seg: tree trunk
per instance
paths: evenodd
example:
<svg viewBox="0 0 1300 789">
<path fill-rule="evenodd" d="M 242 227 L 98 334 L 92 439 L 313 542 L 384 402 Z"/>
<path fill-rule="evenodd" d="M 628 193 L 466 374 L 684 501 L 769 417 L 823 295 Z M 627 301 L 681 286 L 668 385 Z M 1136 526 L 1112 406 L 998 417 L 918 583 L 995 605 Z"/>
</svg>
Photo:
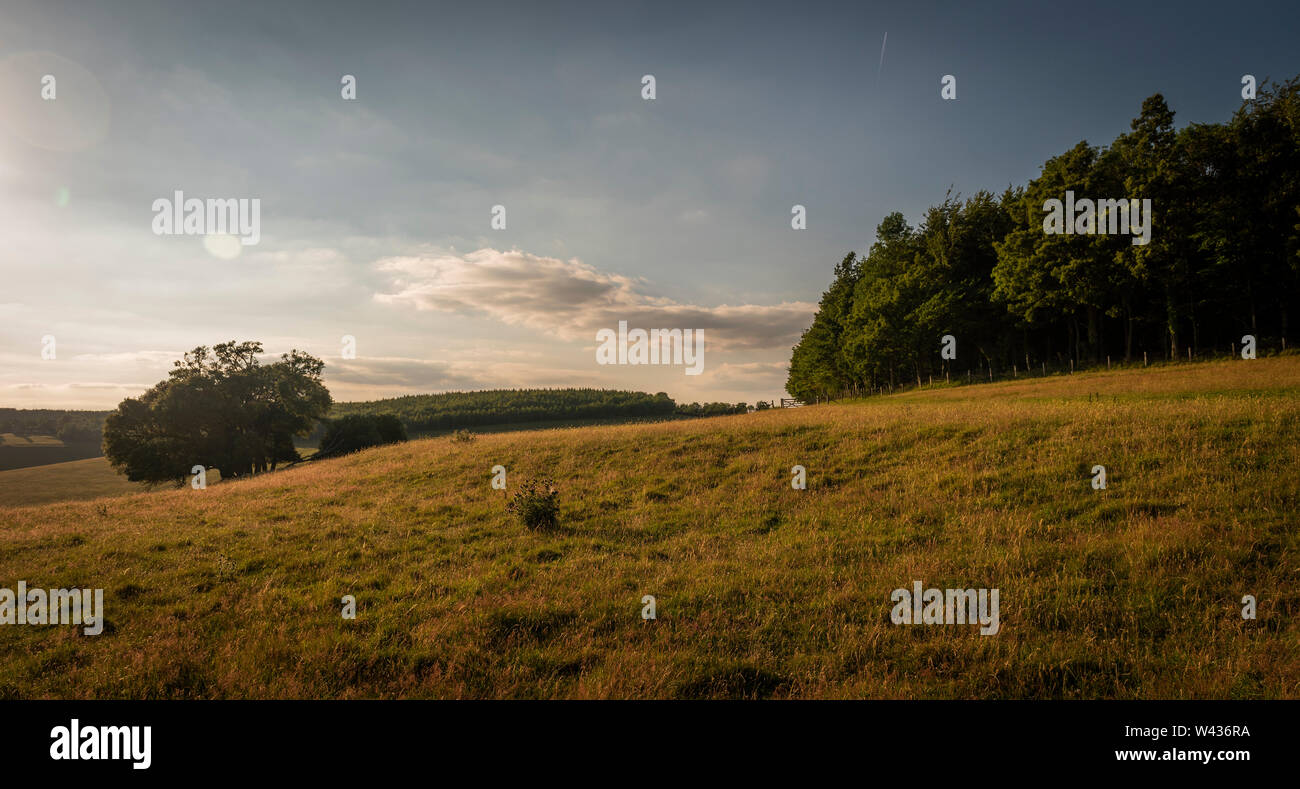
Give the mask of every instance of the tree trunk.
<svg viewBox="0 0 1300 789">
<path fill-rule="evenodd" d="M 1099 312 L 1095 306 L 1088 306 L 1087 310 L 1088 320 L 1088 343 L 1093 361 L 1098 362 L 1100 358 L 1100 346 Z"/>
<path fill-rule="evenodd" d="M 1178 334 L 1178 314 L 1173 292 L 1171 288 L 1166 287 L 1166 325 L 1169 356 L 1171 360 L 1178 358 L 1179 349 Z"/>
<path fill-rule="evenodd" d="M 1125 317 L 1124 331 L 1125 345 L 1125 362 L 1131 361 L 1132 355 L 1132 332 L 1133 323 L 1131 306 L 1129 297 L 1125 296 L 1123 302 L 1123 306 Z"/>
</svg>

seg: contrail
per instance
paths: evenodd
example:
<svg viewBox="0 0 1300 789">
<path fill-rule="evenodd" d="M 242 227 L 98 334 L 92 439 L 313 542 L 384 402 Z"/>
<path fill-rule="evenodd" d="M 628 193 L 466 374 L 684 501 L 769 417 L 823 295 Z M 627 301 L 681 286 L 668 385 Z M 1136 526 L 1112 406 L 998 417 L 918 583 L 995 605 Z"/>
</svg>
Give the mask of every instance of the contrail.
<svg viewBox="0 0 1300 789">
<path fill-rule="evenodd" d="M 878 78 L 883 68 L 883 62 L 885 54 L 885 49 L 887 41 L 887 31 L 886 31 L 882 40 L 882 45 L 880 57 L 880 63 L 878 69 Z"/>
</svg>

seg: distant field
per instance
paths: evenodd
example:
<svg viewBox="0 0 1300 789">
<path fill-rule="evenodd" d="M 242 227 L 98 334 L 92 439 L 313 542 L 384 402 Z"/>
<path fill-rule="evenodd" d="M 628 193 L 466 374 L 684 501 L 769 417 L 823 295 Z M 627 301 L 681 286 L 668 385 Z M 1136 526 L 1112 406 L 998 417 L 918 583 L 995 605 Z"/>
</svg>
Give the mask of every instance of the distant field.
<svg viewBox="0 0 1300 789">
<path fill-rule="evenodd" d="M 88 458 L 103 457 L 99 441 L 87 442 L 65 443 L 54 436 L 19 436 L 12 433 L 0 434 L 0 471 L 60 463 Z"/>
<path fill-rule="evenodd" d="M 107 459 L 101 456 L 87 459 L 5 470 L 0 470 L 0 507 L 12 507 L 49 504 L 62 501 L 77 501 L 149 491 L 149 486 L 130 482 L 112 468 Z M 220 471 L 213 469 L 207 473 L 207 484 L 215 484 L 221 480 Z M 314 447 L 299 448 L 300 455 L 305 459 L 317 453 Z M 156 490 L 166 490 L 165 485 Z"/>
<path fill-rule="evenodd" d="M 38 507 L 0 508 L 0 586 L 104 587 L 109 626 L 96 638 L 71 627 L 9 627 L 0 641 L 0 697 L 301 697 L 1300 698 L 1300 357 L 1283 357 L 1062 376 L 913 392 L 862 401 L 688 421 L 490 434 L 466 444 L 443 438 L 414 441 L 224 484 Z M 1002 630 L 986 637 L 967 625 L 892 625 L 890 593 L 915 581 L 937 588 L 998 588 Z M 552 476 L 561 491 L 561 526 L 553 533 L 528 532 L 505 513 L 505 495 L 488 484 L 496 464 L 505 465 L 511 490 L 528 477 Z M 642 595 L 657 596 L 657 620 L 641 619 Z M 1108 489 L 1091 489 L 1090 469 L 1106 465 Z M 357 597 L 357 619 L 339 617 L 343 595 Z M 808 490 L 792 490 L 790 469 L 807 468 Z M 1258 599 L 1258 619 L 1243 620 L 1241 597 Z"/>
<path fill-rule="evenodd" d="M 4 433 L 0 435 L 0 445 L 20 447 L 41 446 L 47 446 L 60 447 L 64 446 L 64 442 L 53 436 L 38 435 L 26 436 L 20 436 L 13 433 Z"/>
</svg>

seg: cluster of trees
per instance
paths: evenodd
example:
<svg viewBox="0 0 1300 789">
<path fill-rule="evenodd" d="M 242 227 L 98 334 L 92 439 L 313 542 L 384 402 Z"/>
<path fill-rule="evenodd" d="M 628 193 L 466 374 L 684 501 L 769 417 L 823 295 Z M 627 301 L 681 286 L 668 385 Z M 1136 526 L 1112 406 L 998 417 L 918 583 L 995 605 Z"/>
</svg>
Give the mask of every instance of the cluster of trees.
<svg viewBox="0 0 1300 789">
<path fill-rule="evenodd" d="M 165 379 L 137 398 L 127 398 L 104 420 L 103 449 L 109 461 L 132 481 L 159 482 L 183 480 L 195 465 L 219 469 L 223 480 L 275 469 L 278 463 L 300 459 L 292 440 L 294 436 L 306 436 L 329 409 L 333 401 L 321 380 L 324 362 L 295 349 L 273 364 L 261 365 L 256 357 L 263 352 L 260 342 L 228 342 L 211 347 L 201 346 L 184 355 Z"/>
<path fill-rule="evenodd" d="M 664 392 L 653 394 L 620 390 L 570 388 L 553 389 L 493 390 L 405 396 L 377 401 L 336 403 L 330 414 L 335 418 L 356 415 L 389 415 L 397 417 L 411 434 L 438 432 L 461 428 L 541 421 L 593 419 L 695 417 L 745 413 L 753 409 L 746 403 L 729 404 L 723 402 L 678 404 Z"/>
<path fill-rule="evenodd" d="M 390 414 L 351 414 L 335 419 L 326 420 L 326 427 L 317 452 L 312 460 L 336 456 L 375 446 L 406 441 L 408 436 L 399 418 Z"/>
<path fill-rule="evenodd" d="M 538 421 L 633 417 L 668 417 L 676 411 L 678 405 L 665 393 L 650 394 L 629 391 L 583 388 L 541 389 L 497 390 L 407 396 L 368 402 L 339 403 L 332 409 L 331 416 L 340 417 L 356 414 L 385 414 L 397 417 L 411 434 L 445 431 L 458 428 Z"/>
<path fill-rule="evenodd" d="M 1045 163 L 1038 179 L 996 195 L 983 191 L 964 201 L 950 194 L 914 228 L 897 212 L 883 219 L 867 256 L 850 253 L 838 264 L 812 324 L 792 351 L 787 391 L 808 401 L 966 371 L 1011 372 L 1012 366 L 1098 362 L 1104 359 L 1178 358 L 1210 348 L 1225 352 L 1250 333 L 1262 348 L 1285 344 L 1300 285 L 1300 77 L 1279 85 L 1265 86 L 1225 123 L 1174 127 L 1174 114 L 1159 93 L 1145 100 L 1129 131 L 1102 148 L 1082 142 Z M 1151 241 L 1136 246 L 1128 234 L 1048 234 L 1044 228 L 1046 200 L 1064 200 L 1068 190 L 1078 199 L 1151 199 Z M 956 360 L 941 358 L 941 337 L 956 337 Z"/>
<path fill-rule="evenodd" d="M 96 443 L 100 441 L 103 423 L 108 412 L 90 411 L 68 411 L 44 409 L 24 409 L 0 408 L 0 433 L 11 433 L 21 436 L 31 436 L 35 435 L 54 436 L 67 443 Z"/>
<path fill-rule="evenodd" d="M 720 402 L 704 403 L 679 404 L 675 411 L 676 415 L 691 417 L 713 416 L 731 414 L 740 414 L 747 413 L 751 408 L 747 403 L 730 404 Z M 760 407 L 766 407 L 765 403 Z"/>
</svg>

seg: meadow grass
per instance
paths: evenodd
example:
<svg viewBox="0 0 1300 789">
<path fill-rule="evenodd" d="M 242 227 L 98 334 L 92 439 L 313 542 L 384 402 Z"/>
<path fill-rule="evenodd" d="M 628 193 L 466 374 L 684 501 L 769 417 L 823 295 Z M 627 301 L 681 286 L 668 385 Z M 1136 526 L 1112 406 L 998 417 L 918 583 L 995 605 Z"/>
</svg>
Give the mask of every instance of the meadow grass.
<svg viewBox="0 0 1300 789">
<path fill-rule="evenodd" d="M 479 435 L 474 441 L 420 440 L 217 485 L 35 507 L 0 508 L 0 586 L 104 587 L 108 625 L 98 637 L 69 626 L 7 626 L 0 633 L 0 696 L 71 698 L 437 697 L 444 698 L 1300 698 L 1300 583 L 1296 510 L 1300 495 L 1300 357 L 1284 357 L 1083 374 L 924 390 L 851 402 L 688 421 Z M 890 592 L 916 580 L 928 587 L 999 588 L 1001 633 L 981 637 L 976 626 L 892 625 Z M 530 477 L 550 477 L 560 489 L 560 525 L 550 531 L 529 531 L 506 513 L 506 492 L 491 489 L 491 467 L 505 465 L 511 490 Z M 808 490 L 791 489 L 791 466 L 807 467 Z M 1108 489 L 1092 490 L 1090 468 L 1106 465 Z M 640 618 L 645 594 L 657 597 L 657 620 Z M 1258 619 L 1243 620 L 1241 597 L 1258 599 Z M 340 617 L 342 596 L 356 596 L 357 619 Z"/>
<path fill-rule="evenodd" d="M 0 507 L 45 504 L 60 501 L 96 499 L 146 490 L 145 486 L 130 481 L 113 469 L 105 457 L 97 457 L 8 470 L 0 470 Z"/>
</svg>

